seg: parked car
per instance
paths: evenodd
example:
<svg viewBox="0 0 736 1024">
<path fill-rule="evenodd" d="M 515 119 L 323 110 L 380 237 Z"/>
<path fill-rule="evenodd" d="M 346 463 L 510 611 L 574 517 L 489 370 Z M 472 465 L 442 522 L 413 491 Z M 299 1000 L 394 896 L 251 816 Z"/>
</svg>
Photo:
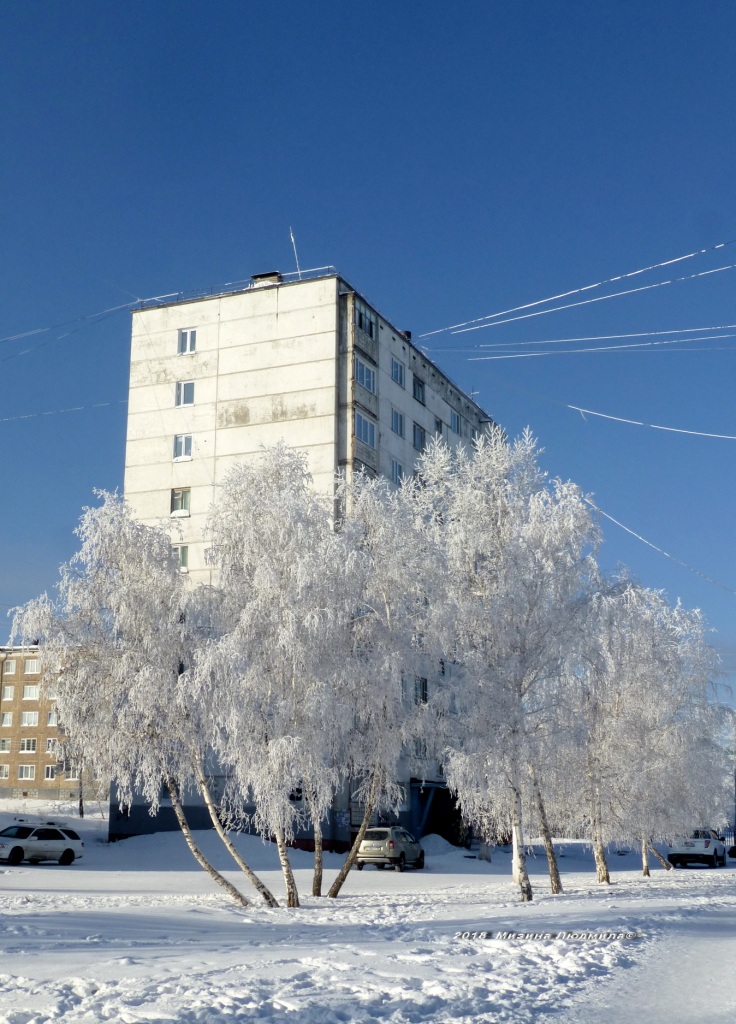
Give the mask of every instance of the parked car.
<svg viewBox="0 0 736 1024">
<path fill-rule="evenodd" d="M 669 843 L 668 860 L 674 867 L 683 866 L 689 863 L 703 863 L 711 867 L 724 866 L 726 862 L 726 851 L 724 839 L 713 830 L 708 828 L 700 828 L 694 830 L 688 838 L 678 838 Z"/>
<path fill-rule="evenodd" d="M 421 870 L 425 864 L 424 852 L 418 841 L 406 830 L 397 826 L 382 826 L 368 829 L 360 845 L 355 864 L 360 871 L 367 864 L 375 864 L 379 870 L 391 865 L 396 871 L 403 871 L 409 865 Z"/>
<path fill-rule="evenodd" d="M 69 865 L 83 856 L 84 844 L 77 833 L 66 824 L 52 821 L 37 824 L 22 821 L 0 830 L 0 860 L 15 866 L 26 860 L 33 864 L 46 860 L 55 860 L 62 865 Z"/>
</svg>

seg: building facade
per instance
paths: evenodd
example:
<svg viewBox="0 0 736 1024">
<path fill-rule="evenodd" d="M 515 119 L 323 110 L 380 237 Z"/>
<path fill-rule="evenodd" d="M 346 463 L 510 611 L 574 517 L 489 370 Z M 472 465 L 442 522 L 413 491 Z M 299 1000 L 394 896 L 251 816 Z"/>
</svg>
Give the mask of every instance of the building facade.
<svg viewBox="0 0 736 1024">
<path fill-rule="evenodd" d="M 395 481 L 412 472 L 418 455 L 431 438 L 439 435 L 451 446 L 468 442 L 490 422 L 490 417 L 412 343 L 408 332 L 399 331 L 335 272 L 327 272 L 315 278 L 288 280 L 280 274 L 256 275 L 245 288 L 192 299 L 149 302 L 133 312 L 130 385 L 124 495 L 140 520 L 155 524 L 167 517 L 178 520 L 180 564 L 196 583 L 210 580 L 201 533 L 218 487 L 231 465 L 280 441 L 305 453 L 316 488 L 332 493 L 336 471 L 350 476 L 357 468 Z"/>
<path fill-rule="evenodd" d="M 60 733 L 54 703 L 43 693 L 42 670 L 38 647 L 0 647 L 0 797 L 16 799 L 76 799 L 79 791 L 79 781 L 76 769 L 60 760 Z"/>
<path fill-rule="evenodd" d="M 431 438 L 440 437 L 451 447 L 469 443 L 493 421 L 487 414 L 412 343 L 409 332 L 398 330 L 331 268 L 315 276 L 257 275 L 245 285 L 210 295 L 148 301 L 133 312 L 124 495 L 139 520 L 156 525 L 168 517 L 176 521 L 180 566 L 193 583 L 211 582 L 202 533 L 219 485 L 234 462 L 257 456 L 262 447 L 282 442 L 305 453 L 315 487 L 332 495 L 338 471 L 349 479 L 356 470 L 383 476 L 396 483 L 413 472 L 418 457 Z M 422 780 L 410 777 L 409 757 L 405 759 L 406 802 L 401 823 L 420 834 L 435 817 L 455 817 L 438 765 L 428 765 Z M 177 825 L 165 798 L 155 826 L 146 808 L 136 802 L 127 815 L 111 807 L 111 838 Z M 328 847 L 346 847 L 363 813 L 352 801 L 346 786 L 323 830 Z M 192 794 L 186 813 L 193 827 L 209 826 L 205 810 Z M 420 678 L 416 684 L 425 688 L 435 680 Z"/>
</svg>

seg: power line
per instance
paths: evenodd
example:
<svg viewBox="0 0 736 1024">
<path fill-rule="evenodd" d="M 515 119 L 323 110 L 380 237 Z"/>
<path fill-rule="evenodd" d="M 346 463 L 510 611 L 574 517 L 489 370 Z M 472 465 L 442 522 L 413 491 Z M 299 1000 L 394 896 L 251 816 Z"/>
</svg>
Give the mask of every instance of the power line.
<svg viewBox="0 0 736 1024">
<path fill-rule="evenodd" d="M 722 439 L 736 440 L 736 435 L 719 434 L 693 430 L 677 428 L 644 422 L 606 414 L 570 404 L 561 403 L 567 408 L 580 413 L 585 418 L 585 414 L 613 421 L 657 430 L 694 436 Z"/>
<path fill-rule="evenodd" d="M 501 347 L 511 344 L 519 346 L 526 346 L 546 344 L 556 344 L 611 340 L 627 338 L 653 337 L 674 334 L 695 333 L 705 331 L 718 331 L 736 329 L 736 324 L 710 327 L 702 327 L 616 334 L 595 336 L 587 336 L 564 338 L 535 340 L 531 341 L 483 343 L 476 347 L 483 349 Z M 714 337 L 730 337 L 733 335 L 714 335 Z"/>
<path fill-rule="evenodd" d="M 12 422 L 61 414 L 115 406 L 116 405 L 126 405 L 128 400 L 124 399 L 122 400 L 104 402 L 81 406 L 71 407 L 66 408 L 34 413 L 24 414 L 0 418 L 0 423 Z"/>
<path fill-rule="evenodd" d="M 466 361 L 488 361 L 514 359 L 523 359 L 541 357 L 600 353 L 618 351 L 642 351 L 646 349 L 661 349 L 666 346 L 681 345 L 693 342 L 709 341 L 735 337 L 736 335 L 725 334 L 699 337 L 693 337 L 605 346 L 600 345 L 586 348 L 571 349 L 536 352 L 510 352 L 492 355 L 474 356 L 469 356 Z M 513 343 L 505 343 L 497 347 L 513 347 Z M 704 351 L 721 351 L 722 347 L 715 349 L 707 349 Z M 431 349 L 427 351 L 443 351 Z"/>
<path fill-rule="evenodd" d="M 736 243 L 734 239 L 675 258 L 619 275 L 591 284 L 573 289 L 542 299 L 447 327 L 420 334 L 419 337 L 426 337 L 481 323 L 481 321 L 503 316 L 577 294 L 638 275 L 711 252 L 721 249 Z"/>
<path fill-rule="evenodd" d="M 614 298 L 646 291 L 706 276 L 727 270 L 736 268 L 736 263 L 693 274 L 665 280 L 636 288 L 628 289 L 610 294 L 550 308 L 501 320 L 495 320 L 490 323 L 479 323 L 474 326 L 467 326 L 457 330 L 451 329 L 452 334 L 465 333 L 489 327 L 495 327 L 509 323 L 598 302 Z M 582 291 L 587 289 L 577 289 Z M 499 316 L 504 314 L 495 314 Z"/>
<path fill-rule="evenodd" d="M 646 545 L 702 579 L 721 588 L 732 595 L 736 595 L 736 590 L 676 557 L 654 544 L 601 509 L 589 499 L 584 498 L 588 505 L 601 515 Z"/>
</svg>

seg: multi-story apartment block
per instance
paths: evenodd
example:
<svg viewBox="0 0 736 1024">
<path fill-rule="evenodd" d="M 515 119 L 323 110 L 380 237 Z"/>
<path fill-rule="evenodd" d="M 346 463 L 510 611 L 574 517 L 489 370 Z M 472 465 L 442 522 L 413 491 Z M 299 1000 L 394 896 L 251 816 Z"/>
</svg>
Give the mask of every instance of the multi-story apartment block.
<svg viewBox="0 0 736 1024">
<path fill-rule="evenodd" d="M 0 797 L 15 798 L 75 799 L 78 795 L 79 783 L 76 770 L 60 761 L 60 734 L 54 702 L 45 695 L 41 684 L 42 670 L 38 649 L 34 647 L 0 647 Z"/>
<path fill-rule="evenodd" d="M 439 435 L 450 447 L 469 442 L 492 422 L 487 413 L 456 385 L 413 343 L 409 332 L 397 329 L 330 267 L 311 276 L 265 274 L 215 294 L 167 297 L 145 302 L 133 312 L 129 403 L 124 495 L 140 520 L 155 524 L 167 517 L 175 518 L 180 535 L 175 541 L 182 571 L 188 572 L 192 583 L 210 581 L 202 532 L 219 484 L 234 462 L 257 455 L 261 448 L 282 441 L 306 454 L 315 487 L 332 494 L 338 471 L 349 477 L 357 470 L 383 475 L 395 483 L 414 470 L 417 458 L 430 439 Z M 401 821 L 420 832 L 433 815 L 450 813 L 448 793 L 435 764 L 421 780 L 409 778 L 409 757 L 406 761 L 407 804 Z M 345 792 L 339 798 L 325 834 L 328 844 L 344 845 L 362 813 Z M 165 812 L 154 826 L 144 807 L 133 806 L 129 815 L 110 813 L 111 837 L 176 825 Z M 196 827 L 208 827 L 206 812 L 195 801 L 186 811 Z M 427 678 L 417 679 L 418 699 L 426 699 Z"/>
<path fill-rule="evenodd" d="M 262 446 L 282 441 L 305 452 L 316 488 L 332 491 L 337 470 L 349 474 L 360 468 L 396 481 L 413 470 L 417 456 L 432 437 L 439 435 L 451 446 L 469 441 L 491 421 L 489 416 L 412 343 L 409 332 L 398 330 L 330 267 L 318 277 L 291 279 L 276 273 L 256 276 L 245 286 L 211 295 L 149 301 L 134 311 L 124 494 L 141 521 L 158 522 L 169 516 L 177 520 L 181 536 L 178 548 L 182 569 L 191 573 L 193 582 L 208 579 L 201 532 L 218 486 L 232 463 L 258 453 Z"/>
</svg>

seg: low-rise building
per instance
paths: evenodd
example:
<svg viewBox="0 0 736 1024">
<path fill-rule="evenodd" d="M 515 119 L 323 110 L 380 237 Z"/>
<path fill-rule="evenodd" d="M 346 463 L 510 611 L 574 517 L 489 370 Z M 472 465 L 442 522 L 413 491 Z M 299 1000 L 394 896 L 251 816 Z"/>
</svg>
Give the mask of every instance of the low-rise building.
<svg viewBox="0 0 736 1024">
<path fill-rule="evenodd" d="M 78 771 L 70 764 L 65 764 L 60 756 L 63 737 L 59 729 L 57 713 L 54 703 L 43 691 L 41 658 L 37 647 L 0 646 L 0 797 L 19 799 L 77 799 L 79 791 Z"/>
</svg>

